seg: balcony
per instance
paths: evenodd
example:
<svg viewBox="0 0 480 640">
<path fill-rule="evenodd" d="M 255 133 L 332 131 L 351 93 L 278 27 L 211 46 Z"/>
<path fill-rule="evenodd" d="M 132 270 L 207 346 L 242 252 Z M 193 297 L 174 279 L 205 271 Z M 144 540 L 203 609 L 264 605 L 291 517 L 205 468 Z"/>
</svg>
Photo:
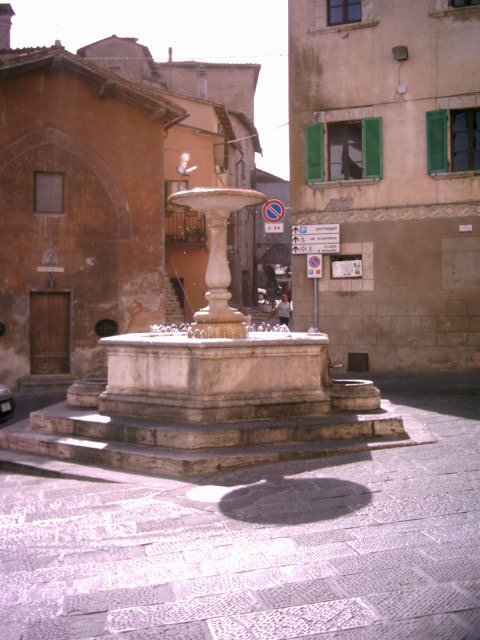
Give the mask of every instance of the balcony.
<svg viewBox="0 0 480 640">
<path fill-rule="evenodd" d="M 190 247 L 205 247 L 207 238 L 205 219 L 205 214 L 195 211 L 187 211 L 167 210 L 165 228 L 165 233 L 166 243 L 175 246 L 182 245 Z"/>
</svg>

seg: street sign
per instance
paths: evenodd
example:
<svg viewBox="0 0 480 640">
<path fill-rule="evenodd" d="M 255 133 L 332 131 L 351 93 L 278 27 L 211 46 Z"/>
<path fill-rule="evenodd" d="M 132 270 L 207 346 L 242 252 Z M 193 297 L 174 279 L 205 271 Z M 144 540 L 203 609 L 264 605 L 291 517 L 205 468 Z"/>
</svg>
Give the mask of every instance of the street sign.
<svg viewBox="0 0 480 640">
<path fill-rule="evenodd" d="M 336 243 L 339 241 L 338 234 L 330 233 L 325 233 L 321 234 L 296 235 L 292 235 L 292 244 L 306 244 L 319 243 L 323 244 L 328 243 Z"/>
<path fill-rule="evenodd" d="M 270 199 L 262 206 L 262 215 L 266 223 L 279 223 L 285 218 L 286 214 L 286 208 L 283 202 L 277 199 Z"/>
<path fill-rule="evenodd" d="M 285 223 L 282 222 L 278 223 L 265 223 L 264 228 L 265 226 L 265 233 L 283 233 L 284 231 L 284 224 Z"/>
<path fill-rule="evenodd" d="M 315 254 L 336 253 L 340 252 L 340 224 L 325 224 L 323 225 L 296 225 L 292 226 L 292 254 Z"/>
<path fill-rule="evenodd" d="M 319 225 L 296 225 L 292 226 L 292 235 L 318 234 L 319 233 L 336 233 L 338 236 L 340 232 L 340 224 L 321 224 Z"/>
<path fill-rule="evenodd" d="M 340 243 L 327 243 L 323 244 L 319 243 L 317 244 L 306 244 L 294 245 L 291 250 L 292 254 L 297 255 L 304 254 L 323 253 L 321 254 L 340 253 Z"/>
<path fill-rule="evenodd" d="M 311 255 L 307 255 L 307 278 L 322 278 L 322 254 L 313 254 Z"/>
</svg>

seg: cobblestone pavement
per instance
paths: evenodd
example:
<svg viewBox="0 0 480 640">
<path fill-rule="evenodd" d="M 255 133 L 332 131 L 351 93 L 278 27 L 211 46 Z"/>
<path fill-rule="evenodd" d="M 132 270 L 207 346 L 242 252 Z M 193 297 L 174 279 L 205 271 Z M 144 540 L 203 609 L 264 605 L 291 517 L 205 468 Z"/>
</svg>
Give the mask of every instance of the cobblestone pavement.
<svg viewBox="0 0 480 640">
<path fill-rule="evenodd" d="M 0 531 L 2 586 L 0 590 L 0 639 L 5 640 L 62 640 L 95 638 L 101 640 L 315 640 L 480 640 L 480 396 L 479 373 L 374 378 L 384 396 L 401 408 L 402 413 L 421 420 L 438 440 L 431 444 L 265 466 L 209 478 L 198 483 L 103 471 L 65 465 L 70 477 L 43 477 L 25 469 L 0 469 Z"/>
</svg>

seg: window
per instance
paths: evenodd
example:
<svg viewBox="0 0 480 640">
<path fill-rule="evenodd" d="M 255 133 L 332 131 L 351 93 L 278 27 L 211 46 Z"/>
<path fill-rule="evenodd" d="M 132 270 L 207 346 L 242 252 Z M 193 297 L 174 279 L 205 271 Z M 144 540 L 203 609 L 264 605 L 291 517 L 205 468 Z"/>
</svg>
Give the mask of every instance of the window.
<svg viewBox="0 0 480 640">
<path fill-rule="evenodd" d="M 452 171 L 461 171 L 476 170 L 480 169 L 480 109 L 474 109 L 463 111 L 455 111 L 451 112 L 451 142 L 452 164 Z"/>
<path fill-rule="evenodd" d="M 115 320 L 109 319 L 102 319 L 95 324 L 95 332 L 97 336 L 102 337 L 107 337 L 115 335 L 118 333 L 118 325 Z"/>
<path fill-rule="evenodd" d="M 188 180 L 177 180 L 173 181 L 168 179 L 166 182 L 166 195 L 168 196 L 172 194 L 180 191 L 184 191 L 188 190 Z"/>
<path fill-rule="evenodd" d="M 444 109 L 427 112 L 427 132 L 428 170 L 429 174 L 480 170 L 480 109 L 453 110 L 449 112 Z M 450 125 L 450 163 L 448 146 L 449 136 L 448 126 Z"/>
<path fill-rule="evenodd" d="M 382 177 L 382 123 L 381 118 L 371 117 L 359 121 L 331 123 L 326 126 L 327 137 L 326 146 L 328 153 L 328 181 L 371 179 L 377 179 Z M 315 123 L 306 126 L 306 170 L 308 183 L 324 182 L 325 172 L 325 123 Z"/>
<path fill-rule="evenodd" d="M 476 5 L 480 5 L 480 0 L 451 0 L 450 3 L 451 6 L 456 8 L 463 7 L 473 6 Z"/>
<path fill-rule="evenodd" d="M 360 179 L 363 177 L 362 131 L 361 122 L 355 122 L 353 123 L 336 123 L 328 125 L 329 172 L 330 180 L 337 180 Z"/>
<path fill-rule="evenodd" d="M 34 211 L 41 213 L 63 213 L 64 209 L 64 175 L 59 173 L 54 173 L 36 172 L 34 175 Z"/>
<path fill-rule="evenodd" d="M 361 22 L 362 18 L 362 11 L 361 0 L 327 0 L 328 21 L 328 25 L 331 26 L 349 23 Z"/>
</svg>

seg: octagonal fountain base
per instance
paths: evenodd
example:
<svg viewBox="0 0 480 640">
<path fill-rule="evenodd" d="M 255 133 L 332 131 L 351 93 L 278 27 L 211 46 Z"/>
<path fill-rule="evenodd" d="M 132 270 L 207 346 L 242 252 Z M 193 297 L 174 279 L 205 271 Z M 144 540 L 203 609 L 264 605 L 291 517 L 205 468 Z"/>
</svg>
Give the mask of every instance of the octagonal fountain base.
<svg viewBox="0 0 480 640">
<path fill-rule="evenodd" d="M 103 338 L 99 343 L 106 347 L 108 366 L 108 385 L 99 398 L 99 412 L 104 413 L 143 418 L 155 418 L 214 423 L 258 419 L 272 419 L 282 417 L 323 415 L 330 412 L 331 404 L 328 392 L 328 337 L 324 334 L 309 335 L 292 333 L 250 336 L 244 339 L 197 339 L 179 335 L 163 336 L 145 333 Z"/>
</svg>

